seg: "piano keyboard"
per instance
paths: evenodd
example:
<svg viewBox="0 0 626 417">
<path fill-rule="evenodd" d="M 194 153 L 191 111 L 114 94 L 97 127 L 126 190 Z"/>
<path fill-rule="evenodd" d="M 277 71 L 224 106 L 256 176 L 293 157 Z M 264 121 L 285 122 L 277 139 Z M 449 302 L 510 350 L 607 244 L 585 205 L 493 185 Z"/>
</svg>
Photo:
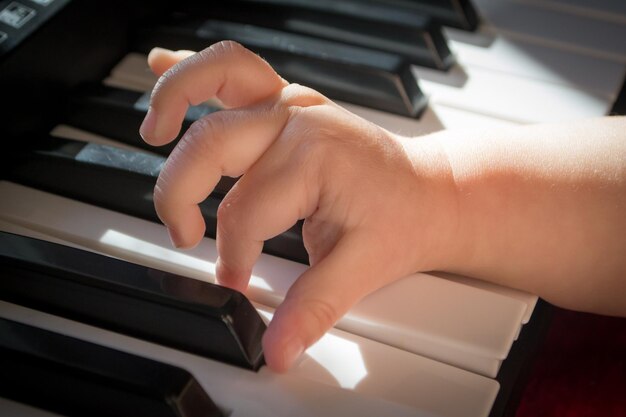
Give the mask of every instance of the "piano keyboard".
<svg viewBox="0 0 626 417">
<path fill-rule="evenodd" d="M 349 311 L 326 336 L 306 351 L 300 361 L 286 375 L 274 375 L 263 366 L 256 372 L 133 336 L 108 330 L 4 300 L 0 295 L 0 317 L 178 367 L 190 373 L 225 415 L 238 416 L 338 415 L 494 416 L 501 411 L 505 393 L 500 371 L 529 323 L 534 323 L 537 296 L 465 277 L 438 272 L 413 274 L 370 295 Z M 393 0 L 385 7 L 432 10 L 432 18 L 454 26 L 441 29 L 456 63 L 445 71 L 427 66 L 409 65 L 414 91 L 421 91 L 429 104 L 409 118 L 387 106 L 388 112 L 346 93 L 335 100 L 353 112 L 392 131 L 414 136 L 444 129 L 490 129 L 526 123 L 566 121 L 609 114 L 626 74 L 626 11 L 619 0 L 592 2 L 585 0 L 473 0 L 481 23 L 473 31 L 466 30 L 471 24 L 432 9 L 433 5 L 469 5 L 466 1 Z M 193 251 L 174 250 L 161 224 L 89 203 L 12 179 L 12 172 L 3 172 L 0 180 L 0 231 L 36 238 L 201 281 L 213 282 L 217 253 L 214 240 L 207 236 Z M 307 268 L 303 263 L 278 252 L 261 254 L 246 295 L 266 323 L 296 278 Z M 147 67 L 145 51 L 134 48 L 120 52 L 118 60 L 101 79 L 86 78 L 109 86 L 139 93 L 136 108 L 145 108 L 146 99 L 156 80 Z M 162 157 L 149 150 L 105 136 L 85 123 L 74 127 L 68 117 L 60 117 L 49 132 L 52 136 L 105 145 Z M 53 414 L 13 400 L 0 398 L 2 416 L 44 416 Z M 301 0 L 242 0 L 246 2 L 275 5 L 300 4 Z M 375 0 L 349 0 L 345 4 L 377 5 Z M 334 3 L 320 0 L 311 8 L 328 7 Z M 102 119 L 100 124 L 115 123 L 116 119 Z"/>
</svg>

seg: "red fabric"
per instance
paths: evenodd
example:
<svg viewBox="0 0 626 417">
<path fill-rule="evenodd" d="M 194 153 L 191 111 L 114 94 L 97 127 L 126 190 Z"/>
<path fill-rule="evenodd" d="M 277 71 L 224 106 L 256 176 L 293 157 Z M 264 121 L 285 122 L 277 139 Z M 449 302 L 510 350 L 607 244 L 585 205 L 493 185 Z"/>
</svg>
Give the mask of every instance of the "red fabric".
<svg viewBox="0 0 626 417">
<path fill-rule="evenodd" d="M 525 388 L 515 417 L 626 417 L 626 319 L 555 309 L 554 315 L 545 340 L 539 350 L 538 356 L 533 365 L 528 383 Z"/>
</svg>

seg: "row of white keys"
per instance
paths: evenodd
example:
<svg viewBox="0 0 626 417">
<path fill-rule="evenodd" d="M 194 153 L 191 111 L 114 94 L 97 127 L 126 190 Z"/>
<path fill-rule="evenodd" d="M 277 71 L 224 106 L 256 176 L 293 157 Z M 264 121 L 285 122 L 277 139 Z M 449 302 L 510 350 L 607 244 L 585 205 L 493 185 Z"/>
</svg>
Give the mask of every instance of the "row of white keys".
<svg viewBox="0 0 626 417">
<path fill-rule="evenodd" d="M 432 275 L 474 287 L 481 288 L 488 291 L 498 293 L 522 301 L 527 307 L 522 319 L 522 324 L 527 324 L 530 320 L 533 311 L 538 301 L 538 297 L 529 293 L 509 287 L 506 287 L 489 282 L 461 275 L 451 273 L 435 271 L 431 273 Z"/>
<path fill-rule="evenodd" d="M 333 329 L 309 349 L 287 374 L 293 377 L 309 380 L 338 389 L 343 389 L 368 398 L 376 398 L 408 407 L 414 415 L 428 415 L 445 417 L 462 416 L 487 416 L 500 386 L 494 380 L 349 333 Z M 0 301 L 0 316 L 36 326 L 65 333 L 66 325 L 50 329 L 50 322 L 69 322 L 71 327 L 77 325 L 69 320 L 63 320 L 54 316 Z M 220 380 L 229 379 L 225 384 L 250 376 L 253 372 L 224 364 L 220 364 L 220 368 L 230 369 L 230 374 L 226 376 L 214 370 L 208 375 L 204 375 L 201 368 L 183 362 L 178 364 L 191 372 L 199 379 L 208 378 Z M 74 244 L 21 225 L 0 220 L 0 230 L 78 247 Z M 282 403 L 280 390 L 275 387 L 271 396 L 256 396 L 254 402 L 272 402 L 265 406 L 274 407 Z M 227 409 L 233 409 L 235 393 L 231 392 L 231 398 L 213 397 L 218 404 Z M 255 303 L 257 310 L 268 322 L 274 312 L 271 308 Z M 211 396 L 214 392 L 213 387 L 205 387 Z M 169 355 L 162 360 L 169 363 L 173 360 Z M 83 339 L 82 333 L 78 332 L 73 335 Z M 269 375 L 266 370 L 261 370 L 262 375 Z M 145 352 L 139 351 L 140 356 L 146 356 Z M 120 350 L 127 350 L 126 346 L 120 346 Z M 231 379 L 233 374 L 237 375 L 236 380 Z M 33 317 L 39 318 L 36 322 L 32 322 Z M 98 333 L 93 328 L 88 331 Z"/>
<path fill-rule="evenodd" d="M 415 67 L 420 84 L 432 103 L 448 106 L 521 123 L 555 122 L 607 115 L 623 81 L 626 65 L 626 24 L 603 21 L 509 0 L 476 0 L 476 4 L 483 21 L 480 30 L 474 33 L 446 29 L 450 47 L 460 64 L 446 73 Z"/>
<path fill-rule="evenodd" d="M 577 120 L 593 116 L 605 115 L 610 109 L 612 100 L 598 94 L 555 84 L 547 83 L 476 67 L 455 68 L 444 74 L 424 68 L 413 67 L 421 87 L 428 96 L 431 103 L 452 107 L 518 123 L 538 123 Z M 460 87 L 442 82 L 446 78 L 457 79 L 462 71 L 467 78 Z"/>
<path fill-rule="evenodd" d="M 626 23 L 626 3 L 622 0 L 521 0 L 525 3 L 537 5 L 541 7 L 549 8 L 553 10 L 558 10 L 594 18 L 613 22 Z"/>
<path fill-rule="evenodd" d="M 486 26 L 494 27 L 499 31 L 521 39 L 600 58 L 614 60 L 622 63 L 626 62 L 626 47 L 624 43 L 624 21 L 620 19 L 614 20 L 600 19 L 584 14 L 568 12 L 566 8 L 559 9 L 538 6 L 535 2 L 526 2 L 518 0 L 473 0 Z"/>
<path fill-rule="evenodd" d="M 425 274 L 415 274 L 371 294 L 351 309 L 337 324 L 338 328 L 452 365 L 488 376 L 494 377 L 514 341 L 528 306 L 520 300 Z M 103 253 L 133 262 L 194 278 L 213 280 L 217 253 L 214 240 L 205 238 L 199 246 L 189 251 L 174 250 L 162 225 L 114 212 L 8 182 L 0 182 L 0 194 L 8 197 L 0 201 L 0 219 Z M 282 301 L 289 287 L 305 269 L 305 265 L 263 254 L 255 266 L 247 296 L 252 300 L 274 308 Z"/>
<path fill-rule="evenodd" d="M 499 32 L 497 28 L 489 27 L 476 32 L 468 32 L 446 27 L 445 31 L 449 46 L 463 68 L 477 68 L 535 81 L 569 87 L 603 97 L 608 100 L 613 100 L 619 91 L 624 77 L 625 64 L 614 60 L 600 58 L 548 46 L 538 43 L 521 40 L 506 33 Z"/>
</svg>

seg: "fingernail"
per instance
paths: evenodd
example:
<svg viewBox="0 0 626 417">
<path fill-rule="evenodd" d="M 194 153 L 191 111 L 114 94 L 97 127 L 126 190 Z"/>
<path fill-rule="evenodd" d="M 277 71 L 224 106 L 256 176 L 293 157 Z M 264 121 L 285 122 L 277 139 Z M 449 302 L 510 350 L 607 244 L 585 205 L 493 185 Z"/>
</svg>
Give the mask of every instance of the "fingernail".
<svg viewBox="0 0 626 417">
<path fill-rule="evenodd" d="M 156 127 L 156 111 L 150 106 L 144 119 L 140 127 L 139 132 L 141 136 L 145 141 L 147 137 L 148 138 L 153 137 L 155 133 Z"/>
<path fill-rule="evenodd" d="M 183 242 L 182 238 L 176 230 L 168 227 L 167 230 L 171 241 L 173 246 L 177 248 L 181 248 L 183 246 Z"/>
<path fill-rule="evenodd" d="M 291 339 L 285 346 L 283 352 L 283 365 L 285 370 L 291 367 L 302 354 L 304 351 L 304 347 L 300 340 L 296 339 Z"/>
</svg>

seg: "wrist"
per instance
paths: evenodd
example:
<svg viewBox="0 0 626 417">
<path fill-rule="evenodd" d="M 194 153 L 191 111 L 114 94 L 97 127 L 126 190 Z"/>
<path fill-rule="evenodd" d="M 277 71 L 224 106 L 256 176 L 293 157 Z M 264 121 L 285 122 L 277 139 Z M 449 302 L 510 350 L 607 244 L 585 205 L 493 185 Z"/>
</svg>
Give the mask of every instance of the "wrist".
<svg viewBox="0 0 626 417">
<path fill-rule="evenodd" d="M 461 200 L 452 165 L 448 154 L 440 139 L 448 133 L 444 131 L 414 138 L 402 137 L 400 140 L 412 164 L 420 202 L 422 219 L 418 219 L 418 227 L 415 231 L 420 240 L 417 271 L 445 270 L 453 270 L 463 263 L 463 258 L 468 254 L 468 232 L 462 221 L 463 214 L 460 205 Z"/>
</svg>

